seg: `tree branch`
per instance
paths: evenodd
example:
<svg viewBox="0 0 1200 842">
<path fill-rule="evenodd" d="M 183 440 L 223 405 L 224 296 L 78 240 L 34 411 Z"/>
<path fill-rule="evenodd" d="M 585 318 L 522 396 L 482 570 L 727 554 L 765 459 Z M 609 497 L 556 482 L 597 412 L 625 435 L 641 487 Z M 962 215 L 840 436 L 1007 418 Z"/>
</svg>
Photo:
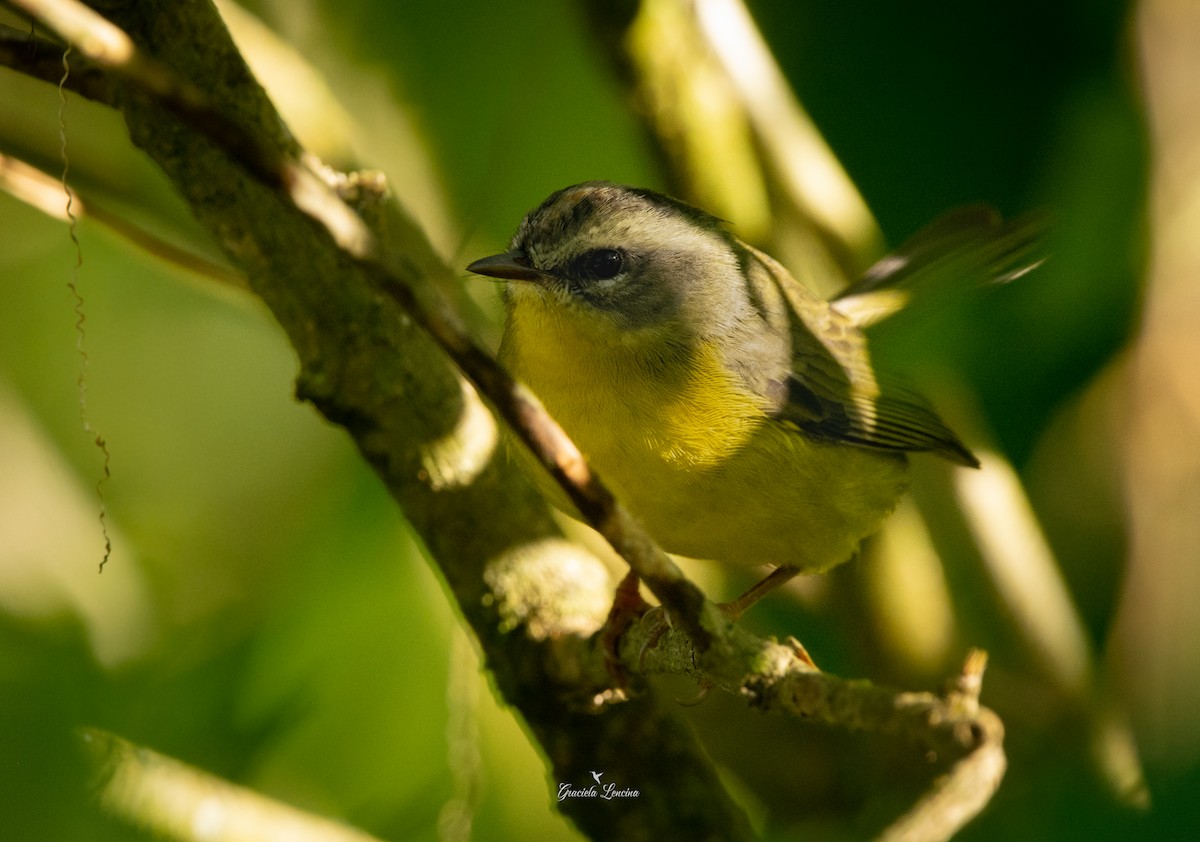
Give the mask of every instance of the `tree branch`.
<svg viewBox="0 0 1200 842">
<path fill-rule="evenodd" d="M 99 200 L 89 195 L 83 195 L 78 187 L 72 186 L 72 213 L 77 220 L 87 218 L 94 220 L 149 254 L 176 268 L 192 273 L 219 284 L 245 291 L 245 283 L 242 277 L 227 266 L 175 245 L 151 232 L 132 223 L 119 213 L 108 208 Z M 49 216 L 64 222 L 69 221 L 64 202 L 63 186 L 60 177 L 52 176 L 25 162 L 0 152 L 0 189 L 36 208 Z"/>
<path fill-rule="evenodd" d="M 0 24 L 0 65 L 11 68 L 25 75 L 57 86 L 64 75 L 63 59 L 64 44 L 4 25 Z M 62 83 L 65 89 L 95 101 L 105 103 L 109 102 L 108 75 L 89 63 L 87 67 L 74 68 Z"/>
<path fill-rule="evenodd" d="M 152 832 L 156 838 L 192 842 L 381 842 L 377 838 L 347 826 L 302 811 L 215 777 L 201 770 L 96 729 L 87 729 L 81 735 L 85 749 L 91 755 L 95 771 L 92 783 L 102 806 L 113 814 Z"/>
<path fill-rule="evenodd" d="M 961 672 L 944 695 L 896 691 L 861 680 L 849 680 L 815 669 L 800 645 L 791 639 L 784 645 L 752 636 L 735 627 L 729 636 L 731 656 L 721 661 L 717 672 L 698 665 L 687 637 L 672 630 L 662 634 L 650 624 L 641 624 L 621 638 L 621 663 L 632 672 L 693 675 L 704 688 L 717 687 L 742 697 L 754 707 L 765 712 L 822 722 L 833 726 L 899 738 L 951 763 L 950 770 L 935 782 L 932 788 L 879 838 L 889 840 L 948 840 L 983 809 L 997 790 L 1006 769 L 1003 723 L 994 713 L 978 704 L 987 654 L 973 649 Z M 656 645 L 645 647 L 650 638 L 658 639 Z"/>
</svg>

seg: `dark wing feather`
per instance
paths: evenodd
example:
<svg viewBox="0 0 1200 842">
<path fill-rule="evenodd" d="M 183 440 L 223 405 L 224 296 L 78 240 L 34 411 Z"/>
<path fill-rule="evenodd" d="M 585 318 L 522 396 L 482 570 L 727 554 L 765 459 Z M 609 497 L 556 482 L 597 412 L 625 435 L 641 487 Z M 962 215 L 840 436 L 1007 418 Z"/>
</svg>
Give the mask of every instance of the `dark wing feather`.
<svg viewBox="0 0 1200 842">
<path fill-rule="evenodd" d="M 836 396 L 829 389 L 793 376 L 788 383 L 788 401 L 777 415 L 780 419 L 790 422 L 813 438 L 887 450 L 932 452 L 959 464 L 978 468 L 979 462 L 920 395 L 912 392 L 890 391 L 874 397 L 845 400 Z"/>
</svg>

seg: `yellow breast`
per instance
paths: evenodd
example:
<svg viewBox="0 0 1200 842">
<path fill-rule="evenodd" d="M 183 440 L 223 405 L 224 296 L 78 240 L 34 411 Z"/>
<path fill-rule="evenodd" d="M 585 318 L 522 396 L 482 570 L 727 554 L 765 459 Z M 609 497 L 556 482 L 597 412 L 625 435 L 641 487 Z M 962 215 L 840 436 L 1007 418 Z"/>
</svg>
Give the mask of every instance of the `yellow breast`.
<svg viewBox="0 0 1200 842">
<path fill-rule="evenodd" d="M 623 333 L 597 318 L 579 319 L 536 302 L 526 302 L 511 314 L 500 359 L 518 378 L 530 385 L 554 415 L 595 460 L 607 455 L 650 460 L 656 465 L 674 465 L 683 470 L 706 468 L 722 463 L 743 446 L 766 419 L 761 402 L 746 392 L 722 366 L 715 349 L 704 342 L 683 346 L 662 337 L 665 328 Z"/>
<path fill-rule="evenodd" d="M 904 458 L 813 440 L 768 416 L 762 403 L 722 366 L 716 349 L 700 341 L 684 347 L 659 334 L 620 331 L 593 317 L 581 321 L 530 296 L 511 309 L 500 359 L 518 377 L 530 385 L 583 451 L 597 471 L 669 552 L 746 564 L 789 564 L 809 569 L 824 569 L 848 558 L 862 538 L 875 530 L 904 487 Z M 560 505 L 564 497 L 555 491 L 553 497 Z"/>
</svg>

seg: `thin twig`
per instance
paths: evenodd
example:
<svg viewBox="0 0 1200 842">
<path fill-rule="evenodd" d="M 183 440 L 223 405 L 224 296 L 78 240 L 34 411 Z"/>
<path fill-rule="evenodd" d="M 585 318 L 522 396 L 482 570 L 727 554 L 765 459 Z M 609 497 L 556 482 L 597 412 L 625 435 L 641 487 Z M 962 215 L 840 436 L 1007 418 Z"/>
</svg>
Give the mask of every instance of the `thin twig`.
<svg viewBox="0 0 1200 842">
<path fill-rule="evenodd" d="M 999 787 L 1006 768 L 1003 724 L 997 715 L 977 703 L 987 654 L 974 649 L 944 695 L 922 692 L 904 692 L 863 681 L 842 678 L 816 669 L 795 641 L 781 644 L 756 638 L 735 627 L 729 636 L 732 654 L 714 672 L 694 663 L 686 638 L 669 630 L 652 649 L 644 650 L 649 635 L 657 638 L 661 631 L 637 625 L 621 642 L 621 662 L 628 670 L 641 669 L 644 673 L 691 674 L 705 688 L 714 686 L 739 695 L 764 712 L 826 723 L 844 728 L 899 738 L 951 763 L 949 770 L 902 816 L 892 823 L 879 838 L 888 842 L 931 842 L 949 839 L 984 808 Z"/>
<path fill-rule="evenodd" d="M 108 208 L 97 198 L 83 193 L 79 187 L 72 186 L 74 215 L 79 219 L 87 218 L 99 223 L 147 253 L 172 266 L 225 286 L 245 291 L 247 287 L 242 275 L 227 266 L 176 245 L 146 229 L 131 222 L 119 213 Z M 0 152 L 0 189 L 57 220 L 68 221 L 59 180 L 23 161 Z"/>
</svg>

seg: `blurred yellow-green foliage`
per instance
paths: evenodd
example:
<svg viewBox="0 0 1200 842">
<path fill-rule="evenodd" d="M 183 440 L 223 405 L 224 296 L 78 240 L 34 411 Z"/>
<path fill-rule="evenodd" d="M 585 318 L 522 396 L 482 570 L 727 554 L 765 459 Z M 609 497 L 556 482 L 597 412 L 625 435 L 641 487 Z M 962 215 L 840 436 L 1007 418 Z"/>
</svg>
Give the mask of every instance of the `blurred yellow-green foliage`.
<svg viewBox="0 0 1200 842">
<path fill-rule="evenodd" d="M 102 575 L 97 493 L 102 458 L 80 426 L 74 302 L 67 287 L 75 257 L 66 226 L 0 194 L 0 820 L 5 840 L 136 839 L 141 835 L 87 807 L 73 728 L 95 725 L 280 799 L 396 840 L 436 839 L 448 804 L 470 805 L 475 840 L 576 838 L 554 811 L 545 770 L 517 724 L 496 705 L 438 581 L 406 531 L 402 517 L 344 435 L 291 396 L 296 363 L 280 331 L 248 295 L 222 290 L 161 265 L 88 220 L 79 227 L 88 417 L 109 444 L 112 478 L 102 485 L 114 553 Z M 922 323 L 920 335 L 884 334 L 898 368 L 948 373 L 971 393 L 980 425 L 1020 470 L 1098 652 L 1113 625 L 1127 545 L 1106 401 L 1080 400 L 1137 329 L 1142 285 L 1149 143 L 1130 46 L 1130 8 L 1125 2 L 844 4 L 761 0 L 750 7 L 793 86 L 894 243 L 950 207 L 983 199 L 1009 214 L 1046 207 L 1058 222 L 1046 267 L 1022 283 L 960 301 Z M 569 3 L 405 2 L 263 2 L 251 9 L 307 59 L 330 89 L 285 73 L 276 100 L 315 110 L 301 138 L 332 161 L 380 167 L 455 266 L 500 248 L 524 212 L 557 187 L 595 177 L 662 188 L 654 154 L 581 13 Z M 1011 768 L 996 802 L 963 839 L 1121 839 L 1196 826 L 1197 761 L 1149 768 L 1156 809 L 1146 818 L 1115 803 L 1087 755 L 1087 738 L 1039 688 L 978 572 L 949 564 L 965 638 L 994 650 L 984 697 L 1007 721 Z M 65 110 L 67 148 L 78 182 L 166 236 L 191 245 L 205 240 L 110 115 L 73 97 Z M 57 93 L 0 69 L 0 149 L 58 171 Z M 890 667 L 853 660 L 854 604 L 805 621 L 776 602 L 757 621 L 803 637 L 822 665 L 878 678 Z M 712 751 L 720 756 L 758 721 L 714 698 L 696 719 L 730 718 Z M 864 784 L 804 773 L 826 790 L 831 815 Z M 787 782 L 743 779 L 755 802 L 786 798 Z M 495 316 L 494 289 L 480 284 L 475 297 Z M 818 732 L 801 726 L 787 732 L 801 742 Z"/>
</svg>

